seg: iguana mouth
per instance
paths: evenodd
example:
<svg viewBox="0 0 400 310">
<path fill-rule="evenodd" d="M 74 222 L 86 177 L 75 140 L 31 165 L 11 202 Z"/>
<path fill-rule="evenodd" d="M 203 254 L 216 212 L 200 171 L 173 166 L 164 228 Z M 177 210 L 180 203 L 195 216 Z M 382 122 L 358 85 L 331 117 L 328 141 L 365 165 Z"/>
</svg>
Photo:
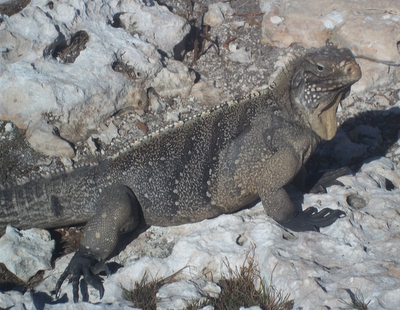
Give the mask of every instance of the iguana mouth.
<svg viewBox="0 0 400 310">
<path fill-rule="evenodd" d="M 337 90 L 333 100 L 331 100 L 329 104 L 324 107 L 319 114 L 320 115 L 326 111 L 331 109 L 336 103 L 338 103 L 337 99 L 340 98 L 339 101 L 339 102 L 344 99 L 349 95 L 350 91 L 350 87 L 347 85 L 345 86 L 339 87 L 335 90 Z M 336 109 L 335 112 L 336 114 Z"/>
<path fill-rule="evenodd" d="M 330 104 L 324 108 L 318 116 L 319 121 L 321 125 L 321 127 L 325 130 L 317 132 L 324 140 L 328 140 L 332 139 L 335 135 L 337 130 L 337 121 L 336 116 L 337 108 L 341 100 L 347 97 L 349 91 L 345 92 L 340 91 L 337 94 Z"/>
</svg>

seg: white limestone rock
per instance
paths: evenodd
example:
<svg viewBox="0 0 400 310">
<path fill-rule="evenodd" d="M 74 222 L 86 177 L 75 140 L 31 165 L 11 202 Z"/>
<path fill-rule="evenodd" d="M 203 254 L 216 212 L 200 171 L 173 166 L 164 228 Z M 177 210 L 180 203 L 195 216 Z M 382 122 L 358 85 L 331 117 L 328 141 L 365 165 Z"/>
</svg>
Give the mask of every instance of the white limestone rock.
<svg viewBox="0 0 400 310">
<path fill-rule="evenodd" d="M 208 8 L 208 10 L 205 14 L 203 20 L 204 24 L 208 25 L 212 27 L 218 26 L 222 24 L 225 20 L 225 16 L 230 16 L 234 14 L 235 13 L 229 3 L 219 2 L 218 3 L 210 4 Z"/>
<path fill-rule="evenodd" d="M 237 49 L 234 49 L 228 56 L 228 58 L 232 61 L 242 63 L 251 63 L 252 61 L 251 56 L 251 52 L 245 50 L 245 48 L 241 48 Z"/>
<path fill-rule="evenodd" d="M 331 186 L 326 194 L 308 194 L 304 196 L 303 209 L 310 207 L 339 209 L 346 212 L 346 216 L 328 227 L 321 229 L 321 233 L 307 232 L 290 234 L 266 215 L 260 203 L 251 209 L 192 224 L 169 227 L 150 227 L 112 260 L 125 266 L 104 280 L 105 296 L 99 301 L 97 291 L 89 287 L 90 302 L 96 303 L 96 309 L 107 309 L 107 305 L 113 303 L 116 310 L 131 304 L 124 299 L 122 288 L 131 290 L 146 272 L 149 279 L 158 279 L 169 276 L 182 269 L 176 276 L 177 283 L 202 280 L 209 282 L 208 276 L 212 274 L 213 282 L 228 274 L 224 261 L 234 268 L 242 266 L 248 254 L 253 250 L 263 278 L 269 284 L 271 279 L 274 286 L 284 294 L 289 293 L 294 302 L 294 309 L 321 309 L 343 307 L 341 299 L 350 302 L 350 298 L 344 289 L 349 289 L 356 293 L 360 291 L 371 309 L 396 309 L 400 301 L 399 288 L 400 284 L 399 273 L 400 241 L 397 237 L 400 233 L 400 207 L 399 170 L 386 158 L 368 160 L 355 176 L 344 176 L 339 179 L 346 187 Z M 55 270 L 46 271 L 45 280 L 35 289 L 49 295 L 61 273 L 69 262 L 71 254 L 57 261 Z M 183 289 L 177 284 L 162 288 L 162 297 L 178 303 L 182 300 Z M 68 309 L 72 304 L 72 285 L 66 281 L 61 288 L 62 295 L 66 294 L 69 302 L 56 305 L 46 304 L 46 309 Z M 365 208 L 355 208 L 348 205 L 346 198 L 355 194 L 366 201 Z M 388 191 L 385 186 L 385 177 L 396 187 Z M 4 297 L 3 303 L 16 302 L 14 297 Z"/>
<path fill-rule="evenodd" d="M 7 132 L 12 132 L 14 127 L 12 123 L 7 123 L 4 127 L 4 131 Z"/>
<path fill-rule="evenodd" d="M 55 156 L 71 158 L 75 157 L 75 153 L 74 149 L 69 142 L 63 139 L 59 136 L 55 134 L 55 130 L 53 126 L 43 121 L 32 124 L 30 124 L 26 133 L 27 140 L 32 148 L 43 154 L 50 156 Z"/>
<path fill-rule="evenodd" d="M 114 124 L 115 123 L 111 122 L 106 129 L 101 132 L 100 134 L 95 134 L 91 136 L 96 139 L 100 139 L 102 142 L 108 145 L 110 144 L 113 139 L 119 136 L 118 129 Z"/>
<path fill-rule="evenodd" d="M 181 42 L 190 30 L 190 26 L 185 19 L 170 12 L 166 6 L 160 6 L 155 1 L 153 6 L 145 6 L 140 2 L 125 0 L 120 2 L 118 6 L 120 11 L 124 13 L 119 15 L 119 19 L 123 28 L 132 35 L 138 34 L 140 38 L 142 38 L 146 40 L 157 48 L 168 54 L 169 56 L 173 56 L 173 50 L 176 45 Z"/>
<path fill-rule="evenodd" d="M 273 9 L 280 6 L 280 0 L 260 0 L 259 4 L 260 8 L 261 11 L 267 14 Z"/>
<path fill-rule="evenodd" d="M 187 307 L 187 302 L 196 300 L 201 301 L 206 299 L 205 297 L 208 293 L 211 296 L 217 297 L 221 291 L 220 287 L 214 283 L 208 281 L 200 280 L 181 280 L 181 281 L 170 283 L 162 286 L 156 296 L 159 298 L 159 302 L 157 304 L 157 310 L 167 310 L 171 309 L 178 310 L 185 310 Z"/>
<path fill-rule="evenodd" d="M 295 42 L 307 47 L 319 47 L 324 45 L 327 40 L 341 46 L 349 48 L 356 55 L 393 63 L 400 63 L 400 55 L 398 49 L 398 43 L 400 39 L 400 31 L 398 24 L 400 17 L 398 0 L 384 0 L 379 3 L 379 7 L 392 8 L 387 10 L 382 10 L 377 7 L 375 0 L 366 0 L 361 2 L 341 0 L 336 1 L 324 0 L 312 1 L 292 0 L 286 1 L 280 0 L 278 5 L 273 1 L 264 0 L 260 5 L 266 7 L 262 25 L 263 43 L 282 47 L 286 47 Z M 362 79 L 352 87 L 352 92 L 359 93 L 388 84 L 398 79 L 400 72 L 396 66 L 388 73 L 387 65 L 362 59 L 358 59 L 363 75 Z M 371 10 L 366 8 L 377 8 Z"/>
<path fill-rule="evenodd" d="M 186 21 L 156 3 L 148 8 L 140 0 L 128 1 L 112 1 L 105 4 L 99 0 L 55 2 L 52 10 L 46 0 L 34 0 L 20 12 L 4 20 L 0 25 L 0 50 L 2 54 L 0 61 L 0 119 L 12 121 L 17 127 L 25 129 L 32 124 L 37 124 L 44 120 L 44 113 L 49 112 L 60 117 L 55 125 L 59 129 L 61 137 L 71 142 L 86 139 L 89 132 L 97 129 L 99 123 L 105 118 L 123 107 L 137 105 L 141 98 L 142 89 L 152 85 L 153 79 L 162 68 L 158 48 L 170 54 L 175 45 L 179 43 L 190 29 Z M 85 47 L 73 63 L 63 63 L 55 50 L 69 43 L 74 34 L 83 29 L 89 37 Z M 140 11 L 140 18 L 148 17 L 155 27 L 149 27 L 145 19 L 135 20 L 143 39 L 133 36 L 122 28 L 113 27 L 113 19 L 120 13 L 135 14 Z M 117 60 L 130 68 L 130 72 L 114 71 Z M 45 153 L 52 143 L 45 138 L 41 143 L 47 144 L 41 148 Z M 157 19 L 164 27 L 156 23 Z M 32 146 L 40 151 L 39 146 Z"/>
<path fill-rule="evenodd" d="M 221 88 L 215 87 L 214 83 L 210 81 L 201 81 L 201 80 L 193 85 L 190 95 L 202 101 L 200 102 L 207 107 L 212 107 L 217 104 L 225 101 L 229 100 L 229 96 L 226 94 L 224 92 Z"/>
<path fill-rule="evenodd" d="M 8 270 L 12 272 L 22 280 L 27 281 L 39 271 L 42 270 L 48 270 L 52 268 L 51 261 L 52 252 L 55 245 L 55 241 L 51 239 L 50 234 L 45 230 L 35 228 L 27 230 L 18 230 L 9 225 L 7 227 L 6 232 L 0 239 L 0 262 L 4 263 Z"/>
<path fill-rule="evenodd" d="M 172 97 L 176 96 L 187 97 L 189 94 L 194 83 L 195 75 L 190 73 L 188 68 L 182 63 L 174 60 L 169 60 L 167 67 L 162 69 L 157 75 L 152 83 L 152 86 L 161 97 Z"/>
</svg>

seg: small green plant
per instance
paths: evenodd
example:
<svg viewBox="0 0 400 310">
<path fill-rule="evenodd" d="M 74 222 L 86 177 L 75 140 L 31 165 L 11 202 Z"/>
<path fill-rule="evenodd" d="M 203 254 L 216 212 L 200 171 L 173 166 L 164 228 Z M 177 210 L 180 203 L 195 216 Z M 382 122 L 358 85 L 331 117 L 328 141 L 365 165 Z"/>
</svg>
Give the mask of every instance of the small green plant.
<svg viewBox="0 0 400 310">
<path fill-rule="evenodd" d="M 352 309 L 363 310 L 367 310 L 370 302 L 369 300 L 366 304 L 366 302 L 364 302 L 364 298 L 362 292 L 359 290 L 357 290 L 356 294 L 354 293 L 349 289 L 343 289 L 349 294 L 351 301 L 352 302 L 348 302 L 342 299 L 339 301 L 346 305 L 352 308 Z"/>
</svg>

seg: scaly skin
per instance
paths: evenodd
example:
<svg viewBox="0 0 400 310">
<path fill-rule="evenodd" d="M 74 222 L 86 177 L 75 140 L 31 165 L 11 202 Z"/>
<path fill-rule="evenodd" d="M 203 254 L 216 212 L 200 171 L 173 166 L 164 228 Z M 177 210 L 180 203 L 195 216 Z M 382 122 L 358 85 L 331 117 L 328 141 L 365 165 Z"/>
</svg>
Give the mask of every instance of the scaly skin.
<svg viewBox="0 0 400 310">
<path fill-rule="evenodd" d="M 194 222 L 239 210 L 260 198 L 268 215 L 284 226 L 296 231 L 315 230 L 331 224 L 339 217 L 345 215 L 342 211 L 326 209 L 319 212 L 311 208 L 303 212 L 297 212 L 283 187 L 291 182 L 322 139 L 331 139 L 336 132 L 336 110 L 339 103 L 350 92 L 350 86 L 361 77 L 361 70 L 348 50 L 328 46 L 294 59 L 281 70 L 265 92 L 251 94 L 240 100 L 226 103 L 215 109 L 192 119 L 176 124 L 173 128 L 156 134 L 133 146 L 131 150 L 113 160 L 103 162 L 97 166 L 78 170 L 51 180 L 45 180 L 0 192 L 0 229 L 4 230 L 6 224 L 10 223 L 19 228 L 64 226 L 88 221 L 80 247 L 57 284 L 56 292 L 69 273 L 73 275 L 74 300 L 78 301 L 78 280 L 83 274 L 87 282 L 100 290 L 100 296 L 104 291 L 100 281 L 95 275 L 101 265 L 111 254 L 121 233 L 134 229 L 138 223 L 138 213 L 142 212 L 146 224 L 165 226 Z"/>
</svg>

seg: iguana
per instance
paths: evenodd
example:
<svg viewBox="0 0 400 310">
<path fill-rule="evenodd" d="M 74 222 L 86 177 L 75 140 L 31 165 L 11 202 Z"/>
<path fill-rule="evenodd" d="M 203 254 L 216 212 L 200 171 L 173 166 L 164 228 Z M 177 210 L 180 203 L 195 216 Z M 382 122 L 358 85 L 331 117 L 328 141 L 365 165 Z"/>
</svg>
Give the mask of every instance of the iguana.
<svg viewBox="0 0 400 310">
<path fill-rule="evenodd" d="M 338 218 L 344 216 L 344 211 L 324 209 L 319 212 L 314 208 L 297 212 L 283 186 L 291 182 L 323 138 L 329 141 L 337 131 L 336 112 L 339 102 L 349 94 L 351 85 L 360 79 L 361 71 L 350 51 L 329 45 L 296 57 L 283 67 L 265 90 L 248 95 L 237 101 L 229 101 L 197 116 L 173 125 L 133 144 L 129 150 L 113 159 L 104 161 L 95 166 L 83 167 L 68 173 L 14 187 L 0 191 L 0 233 L 4 232 L 6 225 L 11 224 L 21 229 L 33 227 L 47 228 L 64 226 L 87 222 L 80 247 L 56 285 L 56 293 L 68 275 L 72 275 L 74 302 L 78 301 L 78 284 L 81 276 L 103 296 L 104 290 L 100 279 L 96 274 L 98 268 L 110 255 L 116 246 L 119 234 L 133 230 L 138 224 L 140 213 L 147 225 L 167 226 L 195 222 L 225 213 L 235 212 L 260 198 L 267 214 L 283 226 L 295 231 L 317 230 L 334 222 Z"/>
</svg>

